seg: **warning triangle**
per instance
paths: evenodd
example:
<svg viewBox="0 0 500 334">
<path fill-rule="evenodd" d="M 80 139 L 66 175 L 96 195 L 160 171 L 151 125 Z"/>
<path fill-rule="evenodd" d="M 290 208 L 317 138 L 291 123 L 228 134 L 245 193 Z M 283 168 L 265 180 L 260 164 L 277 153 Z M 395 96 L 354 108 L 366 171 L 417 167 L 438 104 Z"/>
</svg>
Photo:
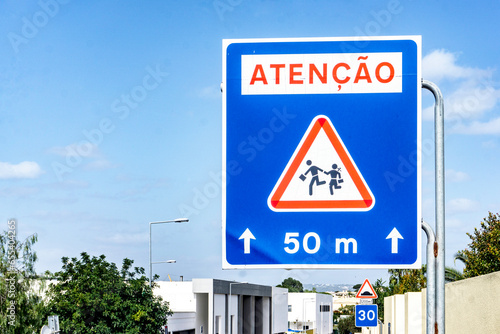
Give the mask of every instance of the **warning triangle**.
<svg viewBox="0 0 500 334">
<path fill-rule="evenodd" d="M 356 298 L 369 298 L 374 299 L 378 298 L 378 295 L 377 295 L 368 279 L 365 279 L 364 283 L 363 283 L 358 292 L 356 296 Z"/>
<path fill-rule="evenodd" d="M 274 211 L 368 211 L 375 205 L 375 199 L 369 188 L 337 132 L 328 117 L 321 115 L 314 118 L 276 184 L 268 199 L 268 207 Z"/>
</svg>

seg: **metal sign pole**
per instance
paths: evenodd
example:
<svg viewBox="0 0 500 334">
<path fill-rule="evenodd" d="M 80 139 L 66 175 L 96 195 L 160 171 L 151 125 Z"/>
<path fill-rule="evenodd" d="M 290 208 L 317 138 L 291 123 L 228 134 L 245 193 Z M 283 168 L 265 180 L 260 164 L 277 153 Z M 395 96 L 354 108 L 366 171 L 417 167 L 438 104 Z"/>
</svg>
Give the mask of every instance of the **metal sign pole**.
<svg viewBox="0 0 500 334">
<path fill-rule="evenodd" d="M 427 318 L 427 334 L 433 334 L 435 328 L 436 322 L 436 290 L 435 251 L 436 247 L 435 236 L 434 232 L 432 228 L 429 224 L 422 220 L 422 228 L 425 232 L 427 236 L 427 268 L 426 272 L 427 278 L 427 292 L 426 296 L 427 302 L 427 306 L 426 311 L 427 315 L 426 320 Z"/>
<path fill-rule="evenodd" d="M 434 109 L 435 113 L 435 201 L 436 237 L 437 249 L 434 251 L 437 253 L 436 258 L 436 319 L 435 334 L 441 334 L 445 333 L 445 238 L 445 207 L 444 198 L 445 194 L 444 179 L 444 103 L 442 95 L 438 87 L 433 83 L 426 80 L 422 80 L 422 87 L 432 92 L 435 98 L 435 105 Z"/>
</svg>

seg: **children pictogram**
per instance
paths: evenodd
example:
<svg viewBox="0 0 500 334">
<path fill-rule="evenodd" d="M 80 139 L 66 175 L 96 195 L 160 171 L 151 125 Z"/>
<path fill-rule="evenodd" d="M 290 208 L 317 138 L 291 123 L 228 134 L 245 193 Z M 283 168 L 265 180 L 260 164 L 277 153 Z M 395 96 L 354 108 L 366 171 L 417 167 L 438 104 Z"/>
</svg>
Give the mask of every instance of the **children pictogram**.
<svg viewBox="0 0 500 334">
<path fill-rule="evenodd" d="M 305 173 L 300 175 L 299 177 L 303 182 L 307 179 L 306 175 L 310 172 L 313 176 L 309 184 L 309 195 L 312 196 L 313 194 L 313 186 L 315 185 L 319 186 L 327 183 L 325 181 L 320 181 L 319 178 L 318 171 L 330 176 L 329 189 L 330 195 L 334 196 L 334 189 L 340 189 L 342 188 L 340 184 L 343 183 L 343 179 L 341 177 L 341 168 L 336 165 L 338 164 L 333 164 L 331 171 L 326 171 L 316 166 L 311 166 Z M 305 163 L 309 166 L 313 163 L 310 159 Z"/>
<path fill-rule="evenodd" d="M 317 116 L 311 123 L 268 198 L 268 207 L 274 211 L 368 211 L 375 205 L 374 197 L 364 179 L 329 119 L 325 116 Z"/>
<path fill-rule="evenodd" d="M 311 167 L 306 171 L 304 175 L 306 175 L 311 172 L 312 178 L 309 185 L 309 195 L 312 196 L 313 192 L 313 188 L 314 184 L 318 185 L 318 186 L 326 183 L 326 181 L 319 181 L 318 172 L 322 172 L 324 171 L 320 168 L 316 166 L 310 166 L 312 165 L 312 161 L 311 160 L 307 160 L 306 164 Z"/>
<path fill-rule="evenodd" d="M 343 188 L 338 184 L 343 183 L 343 179 L 341 177 L 341 168 L 336 165 L 338 164 L 333 164 L 332 166 L 332 170 L 328 171 L 329 172 L 324 172 L 325 174 L 330 175 L 331 179 L 329 185 L 330 194 L 332 195 L 334 194 L 334 190 L 332 189 L 339 189 Z"/>
</svg>

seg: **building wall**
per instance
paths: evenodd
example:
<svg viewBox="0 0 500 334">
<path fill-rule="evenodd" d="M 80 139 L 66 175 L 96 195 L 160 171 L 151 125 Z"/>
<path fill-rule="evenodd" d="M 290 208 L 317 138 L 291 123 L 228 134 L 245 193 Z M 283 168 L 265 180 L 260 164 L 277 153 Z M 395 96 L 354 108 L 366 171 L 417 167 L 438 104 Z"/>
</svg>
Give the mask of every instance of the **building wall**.
<svg viewBox="0 0 500 334">
<path fill-rule="evenodd" d="M 422 323 L 422 300 L 420 292 L 409 292 L 404 295 L 405 301 L 405 333 L 410 334 L 422 334 L 425 327 L 425 323 L 426 322 Z"/>
<path fill-rule="evenodd" d="M 272 292 L 272 308 L 273 326 L 272 333 L 286 333 L 288 330 L 288 289 L 284 288 L 273 287 Z"/>
<path fill-rule="evenodd" d="M 383 332 L 384 334 L 389 333 L 389 326 L 392 326 L 392 323 L 394 323 L 393 315 L 394 311 L 394 298 L 390 297 L 385 297 L 384 300 L 384 319 Z"/>
<path fill-rule="evenodd" d="M 290 309 L 288 313 L 288 320 L 290 324 L 289 328 L 293 329 L 302 330 L 302 325 L 307 323 L 307 307 L 306 303 L 310 303 L 316 298 L 313 298 L 314 294 L 306 293 L 288 293 L 288 302 Z"/>
<path fill-rule="evenodd" d="M 500 333 L 500 271 L 494 273 L 446 284 L 445 297 L 445 328 L 447 333 Z"/>
<path fill-rule="evenodd" d="M 174 333 L 175 332 L 180 332 L 188 330 L 196 329 L 196 312 L 177 312 L 172 315 L 168 317 L 168 332 Z"/>
<path fill-rule="evenodd" d="M 231 294 L 228 298 L 228 333 L 233 334 L 237 334 L 238 319 L 239 315 L 238 312 L 239 300 L 239 296 L 237 295 L 233 295 Z M 232 320 L 232 325 L 231 323 Z M 232 332 L 231 330 L 232 327 Z"/>
<path fill-rule="evenodd" d="M 270 334 L 271 326 L 271 316 L 270 297 L 255 297 L 255 310 L 256 314 L 255 321 L 255 334 Z"/>
<path fill-rule="evenodd" d="M 316 306 L 315 310 L 316 314 L 316 334 L 329 334 L 333 332 L 333 299 L 331 295 L 321 294 L 316 294 Z M 323 306 L 323 311 L 320 310 Z"/>
<path fill-rule="evenodd" d="M 195 279 L 191 282 L 159 282 L 159 287 L 153 292 L 170 303 L 170 307 L 174 314 L 168 318 L 169 332 L 195 331 L 196 334 L 231 334 L 231 320 L 233 324 L 232 334 L 259 334 L 286 333 L 288 328 L 287 318 L 288 314 L 287 289 L 274 288 L 270 286 L 211 279 Z M 273 295 L 273 290 L 277 296 L 276 301 Z"/>
<path fill-rule="evenodd" d="M 241 331 L 238 333 L 247 334 L 255 334 L 255 296 L 243 296 L 242 314 Z"/>
<path fill-rule="evenodd" d="M 389 332 L 389 326 L 390 328 L 390 334 L 405 334 L 406 326 L 406 312 L 405 295 L 395 295 L 393 296 L 384 298 L 384 334 Z"/>
<path fill-rule="evenodd" d="M 347 293 L 340 295 L 334 295 L 331 293 L 333 297 L 333 311 L 339 310 L 342 307 L 349 305 L 357 305 L 359 301 L 358 300 L 357 298 L 353 297 L 349 297 L 348 298 Z"/>
<path fill-rule="evenodd" d="M 310 330 L 317 334 L 328 334 L 333 332 L 333 311 L 332 307 L 333 301 L 333 297 L 327 294 L 305 293 L 289 293 L 288 296 L 291 310 L 288 314 L 289 328 L 297 330 L 302 330 L 302 326 L 308 326 Z M 329 306 L 329 311 L 325 312 L 320 312 L 320 305 Z"/>
<path fill-rule="evenodd" d="M 214 329 L 213 334 L 222 334 L 226 333 L 226 295 L 218 294 L 214 294 L 214 303 L 213 309 L 214 307 L 213 317 Z"/>
<path fill-rule="evenodd" d="M 162 297 L 163 301 L 168 301 L 170 309 L 174 310 L 177 312 L 195 312 L 196 308 L 196 302 L 195 295 L 193 292 L 193 286 L 192 282 L 175 282 L 157 281 L 158 287 L 154 291 L 154 295 Z"/>
<path fill-rule="evenodd" d="M 445 289 L 445 332 L 450 333 L 500 333 L 500 318 L 499 314 L 500 306 L 500 271 L 494 273 L 446 284 Z M 384 334 L 388 333 L 388 324 L 391 323 L 391 334 L 424 334 L 426 330 L 426 290 L 389 297 L 384 298 L 384 309 L 385 315 Z"/>
<path fill-rule="evenodd" d="M 196 321 L 195 334 L 208 334 L 209 332 L 209 293 L 197 293 L 196 314 Z"/>
</svg>

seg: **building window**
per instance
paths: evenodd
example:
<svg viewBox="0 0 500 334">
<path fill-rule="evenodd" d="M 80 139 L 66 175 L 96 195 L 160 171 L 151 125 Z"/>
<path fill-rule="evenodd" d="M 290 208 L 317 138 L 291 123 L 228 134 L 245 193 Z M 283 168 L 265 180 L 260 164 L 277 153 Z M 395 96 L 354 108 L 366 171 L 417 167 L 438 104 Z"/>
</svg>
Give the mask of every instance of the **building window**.
<svg viewBox="0 0 500 334">
<path fill-rule="evenodd" d="M 330 305 L 320 305 L 320 312 L 330 312 Z"/>
<path fill-rule="evenodd" d="M 288 305 L 288 312 L 292 312 L 292 305 Z"/>
</svg>

